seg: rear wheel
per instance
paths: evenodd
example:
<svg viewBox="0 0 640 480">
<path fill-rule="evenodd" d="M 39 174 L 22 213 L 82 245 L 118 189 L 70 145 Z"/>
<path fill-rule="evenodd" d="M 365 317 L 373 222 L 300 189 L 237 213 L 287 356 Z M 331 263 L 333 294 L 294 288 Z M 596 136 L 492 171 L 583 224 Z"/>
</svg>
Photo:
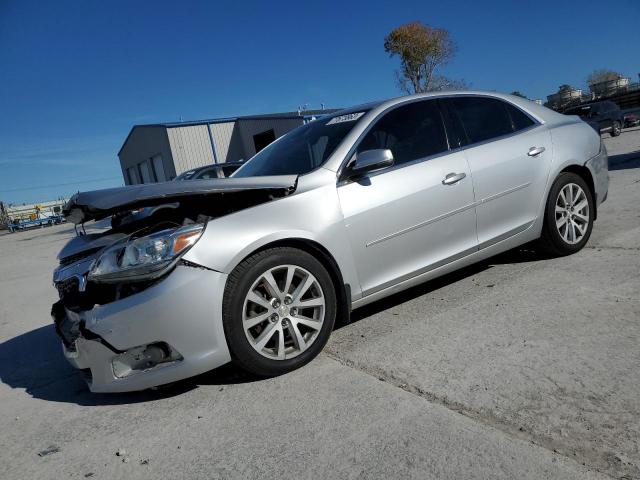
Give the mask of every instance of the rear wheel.
<svg viewBox="0 0 640 480">
<path fill-rule="evenodd" d="M 589 239 L 592 230 L 594 209 L 592 192 L 587 184 L 579 175 L 569 172 L 562 172 L 553 184 L 547 201 L 542 235 L 541 239 L 544 247 L 553 254 L 562 256 L 574 253 L 582 249 Z"/>
<path fill-rule="evenodd" d="M 330 276 L 322 264 L 311 255 L 301 250 L 285 247 L 278 247 L 256 253 L 243 261 L 231 274 L 226 286 L 223 307 L 224 330 L 233 361 L 243 369 L 260 376 L 274 376 L 296 369 L 313 359 L 326 344 L 334 325 L 336 313 L 336 298 L 335 289 Z"/>
<path fill-rule="evenodd" d="M 617 121 L 614 121 L 611 133 L 611 136 L 614 137 L 619 136 L 621 133 L 622 128 L 621 127 L 621 123 Z"/>
</svg>

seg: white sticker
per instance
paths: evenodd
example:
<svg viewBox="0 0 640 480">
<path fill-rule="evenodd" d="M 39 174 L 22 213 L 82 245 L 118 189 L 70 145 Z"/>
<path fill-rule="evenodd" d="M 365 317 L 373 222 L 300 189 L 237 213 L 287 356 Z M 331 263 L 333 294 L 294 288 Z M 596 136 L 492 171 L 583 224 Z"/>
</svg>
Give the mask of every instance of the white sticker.
<svg viewBox="0 0 640 480">
<path fill-rule="evenodd" d="M 352 113 L 338 116 L 331 119 L 327 124 L 328 125 L 336 124 L 341 123 L 355 121 L 362 117 L 365 113 L 366 112 L 359 112 L 355 113 Z"/>
</svg>

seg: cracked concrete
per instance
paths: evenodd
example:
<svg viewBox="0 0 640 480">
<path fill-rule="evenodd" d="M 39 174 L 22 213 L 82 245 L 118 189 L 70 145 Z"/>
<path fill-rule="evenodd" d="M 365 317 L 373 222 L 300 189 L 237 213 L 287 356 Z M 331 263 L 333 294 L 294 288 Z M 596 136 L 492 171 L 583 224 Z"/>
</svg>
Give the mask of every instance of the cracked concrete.
<svg viewBox="0 0 640 480">
<path fill-rule="evenodd" d="M 228 366 L 160 391 L 123 395 L 92 395 L 62 357 L 48 316 L 56 294 L 49 281 L 57 250 L 74 231 L 66 226 L 0 236 L 0 463 L 3 478 L 130 478 L 413 478 L 430 479 L 453 478 L 529 479 L 640 478 L 640 349 L 640 311 L 639 200 L 640 163 L 632 153 L 640 150 L 640 128 L 606 141 L 613 167 L 610 197 L 602 208 L 588 247 L 575 256 L 545 260 L 529 248 L 515 250 L 356 311 L 352 323 L 335 331 L 324 354 L 305 368 L 278 378 L 257 381 Z M 127 453 L 128 463 L 115 454 L 123 448 Z M 49 448 L 54 454 L 37 456 Z"/>
</svg>

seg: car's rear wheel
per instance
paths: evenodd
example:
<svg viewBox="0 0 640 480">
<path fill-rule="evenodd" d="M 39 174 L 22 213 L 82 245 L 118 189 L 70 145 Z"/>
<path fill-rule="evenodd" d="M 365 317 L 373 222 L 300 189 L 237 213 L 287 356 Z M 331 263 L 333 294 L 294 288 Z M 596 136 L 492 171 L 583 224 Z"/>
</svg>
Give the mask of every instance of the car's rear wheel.
<svg viewBox="0 0 640 480">
<path fill-rule="evenodd" d="M 276 247 L 256 253 L 239 264 L 229 277 L 225 290 L 223 309 L 224 330 L 233 361 L 243 369 L 260 376 L 273 376 L 282 374 L 300 367 L 315 357 L 325 345 L 333 328 L 337 309 L 335 289 L 329 274 L 322 264 L 313 256 L 301 250 L 287 247 Z"/>
<path fill-rule="evenodd" d="M 594 212 L 593 195 L 588 185 L 583 178 L 573 172 L 562 172 L 552 186 L 547 201 L 542 236 L 542 244 L 547 250 L 556 255 L 569 255 L 582 249 L 589 239 L 593 226 L 593 216 Z"/>
<path fill-rule="evenodd" d="M 622 130 L 621 123 L 617 121 L 615 121 L 614 120 L 613 125 L 611 132 L 611 136 L 614 137 L 618 136 L 620 135 Z"/>
</svg>

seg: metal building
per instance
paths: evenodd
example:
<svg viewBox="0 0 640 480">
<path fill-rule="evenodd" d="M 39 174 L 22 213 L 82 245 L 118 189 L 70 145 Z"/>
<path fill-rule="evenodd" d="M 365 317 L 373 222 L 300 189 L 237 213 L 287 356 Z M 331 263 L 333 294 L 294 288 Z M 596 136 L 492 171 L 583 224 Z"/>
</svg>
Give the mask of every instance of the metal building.
<svg viewBox="0 0 640 480">
<path fill-rule="evenodd" d="M 183 122 L 142 125 L 134 125 L 118 153 L 125 184 L 151 183 L 171 180 L 181 173 L 197 167 L 218 163 L 248 159 L 277 138 L 291 130 L 323 114 L 329 113 L 336 110 L 310 111 L 296 112 Z"/>
</svg>

